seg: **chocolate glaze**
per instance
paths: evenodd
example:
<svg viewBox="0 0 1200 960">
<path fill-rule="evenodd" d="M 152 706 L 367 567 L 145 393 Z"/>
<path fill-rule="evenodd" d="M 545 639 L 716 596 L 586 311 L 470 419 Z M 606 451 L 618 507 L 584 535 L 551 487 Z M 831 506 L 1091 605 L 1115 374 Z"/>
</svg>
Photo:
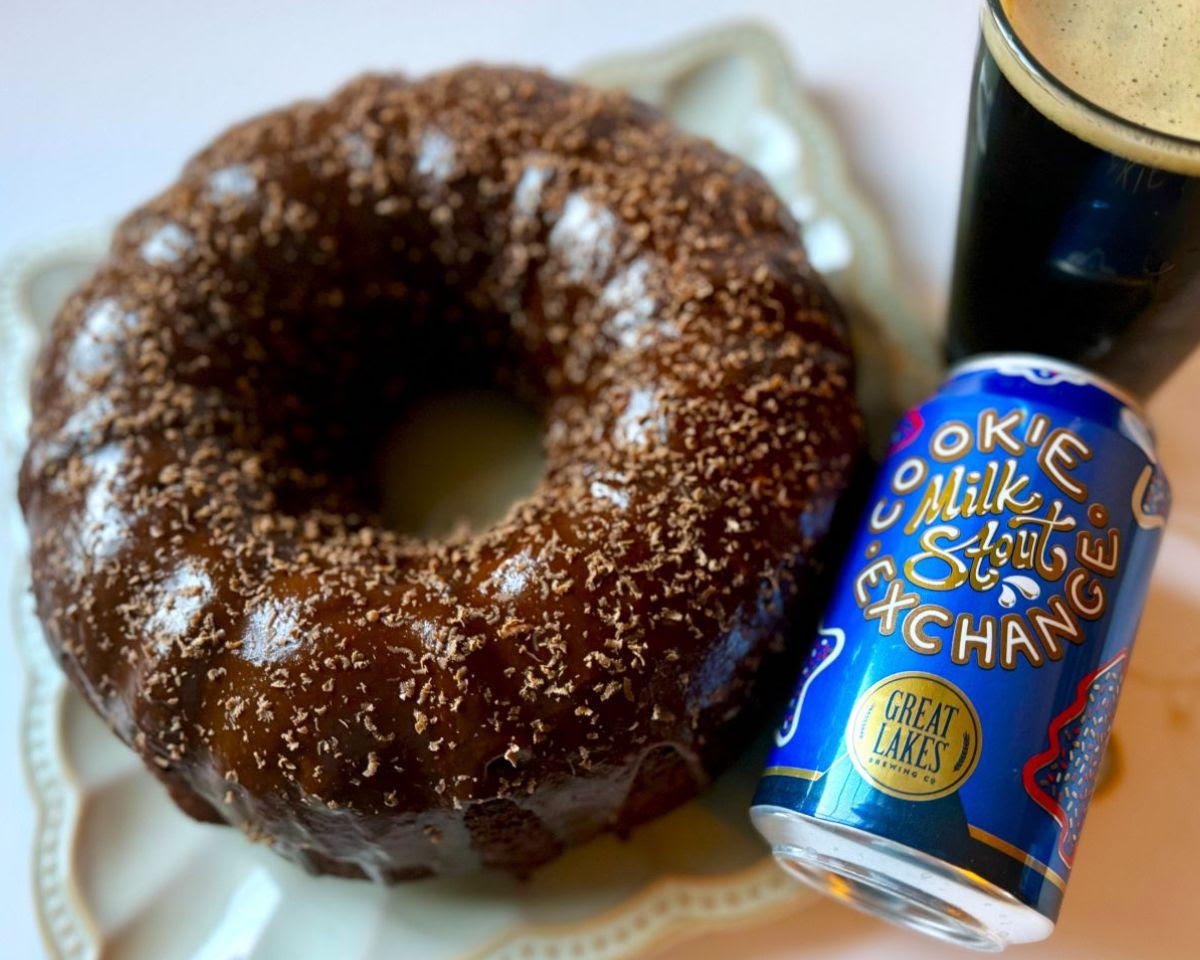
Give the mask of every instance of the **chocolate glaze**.
<svg viewBox="0 0 1200 960">
<path fill-rule="evenodd" d="M 413 82 L 394 75 L 364 75 L 326 101 L 301 103 L 236 126 L 188 164 L 180 180 L 120 225 L 109 258 L 63 308 L 40 359 L 19 494 L 32 537 L 34 590 L 48 639 L 75 684 L 193 817 L 233 823 L 315 870 L 393 880 L 493 866 L 522 873 L 603 829 L 623 830 L 692 796 L 746 741 L 754 726 L 756 671 L 781 648 L 791 617 L 812 603 L 812 575 L 834 503 L 845 485 L 860 441 L 849 354 L 837 308 L 805 260 L 795 224 L 757 173 L 634 101 L 521 70 L 470 67 Z M 544 411 L 547 468 L 538 488 L 491 528 L 427 543 L 373 525 L 372 452 L 400 407 L 431 386 L 484 381 L 506 385 Z"/>
</svg>

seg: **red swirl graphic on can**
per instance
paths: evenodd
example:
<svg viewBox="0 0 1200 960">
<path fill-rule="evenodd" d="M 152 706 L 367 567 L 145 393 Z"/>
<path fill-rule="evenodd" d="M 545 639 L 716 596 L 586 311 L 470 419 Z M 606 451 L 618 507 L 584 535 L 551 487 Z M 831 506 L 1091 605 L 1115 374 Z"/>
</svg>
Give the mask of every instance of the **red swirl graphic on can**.
<svg viewBox="0 0 1200 960">
<path fill-rule="evenodd" d="M 1127 659 L 1125 650 L 1086 676 L 1078 683 L 1075 700 L 1051 721 L 1048 731 L 1049 748 L 1028 759 L 1023 769 L 1022 778 L 1027 794 L 1051 815 L 1061 828 L 1057 849 L 1065 863 L 1071 867 L 1085 813 L 1095 786 L 1097 774 L 1107 741 Z"/>
<path fill-rule="evenodd" d="M 891 436 L 887 455 L 890 456 L 912 444 L 921 433 L 924 427 L 924 420 L 919 409 L 913 409 L 906 412 L 896 426 Z"/>
</svg>

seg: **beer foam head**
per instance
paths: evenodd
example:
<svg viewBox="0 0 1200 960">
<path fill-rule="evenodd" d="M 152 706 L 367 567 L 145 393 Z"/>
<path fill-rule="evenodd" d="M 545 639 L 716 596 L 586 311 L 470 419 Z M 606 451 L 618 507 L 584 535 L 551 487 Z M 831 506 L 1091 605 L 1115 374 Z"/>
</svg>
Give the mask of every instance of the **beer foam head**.
<svg viewBox="0 0 1200 960">
<path fill-rule="evenodd" d="M 993 56 L 1012 84 L 1043 114 L 1078 136 L 1109 151 L 1143 163 L 1200 175 L 1200 0 L 1001 0 L 1000 4 L 1015 35 L 1042 68 L 1078 96 L 1129 122 L 1121 123 L 1096 112 L 1046 82 L 1025 66 L 1007 43 L 993 17 L 984 11 L 984 35 Z M 1190 145 L 1170 138 L 1194 141 Z M 1152 131 L 1169 135 L 1157 138 Z"/>
</svg>

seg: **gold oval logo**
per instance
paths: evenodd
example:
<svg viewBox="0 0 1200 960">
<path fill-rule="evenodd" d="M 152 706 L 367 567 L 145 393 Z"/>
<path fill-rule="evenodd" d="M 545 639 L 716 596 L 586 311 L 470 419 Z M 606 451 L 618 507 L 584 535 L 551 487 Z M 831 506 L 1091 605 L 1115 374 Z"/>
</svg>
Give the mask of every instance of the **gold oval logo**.
<svg viewBox="0 0 1200 960">
<path fill-rule="evenodd" d="M 981 753 L 981 729 L 977 712 L 964 693 L 950 682 L 929 673 L 909 672 L 891 675 L 875 683 L 857 700 L 846 731 L 847 750 L 856 769 L 872 786 L 893 797 L 921 801 L 941 798 L 957 790 L 973 773 Z"/>
</svg>

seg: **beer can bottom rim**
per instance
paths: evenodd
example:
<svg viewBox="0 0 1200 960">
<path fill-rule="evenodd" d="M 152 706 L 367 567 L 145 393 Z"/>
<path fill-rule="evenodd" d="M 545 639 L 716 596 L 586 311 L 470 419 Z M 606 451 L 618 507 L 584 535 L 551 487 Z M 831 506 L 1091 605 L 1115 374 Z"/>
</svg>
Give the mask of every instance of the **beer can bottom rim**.
<svg viewBox="0 0 1200 960">
<path fill-rule="evenodd" d="M 1055 924 L 1042 913 L 980 877 L 916 849 L 844 824 L 821 820 L 783 807 L 757 806 L 750 813 L 755 826 L 770 844 L 776 861 L 792 876 L 838 901 L 889 922 L 962 946 L 981 951 L 999 951 L 1011 944 L 1039 941 L 1050 935 Z"/>
</svg>

